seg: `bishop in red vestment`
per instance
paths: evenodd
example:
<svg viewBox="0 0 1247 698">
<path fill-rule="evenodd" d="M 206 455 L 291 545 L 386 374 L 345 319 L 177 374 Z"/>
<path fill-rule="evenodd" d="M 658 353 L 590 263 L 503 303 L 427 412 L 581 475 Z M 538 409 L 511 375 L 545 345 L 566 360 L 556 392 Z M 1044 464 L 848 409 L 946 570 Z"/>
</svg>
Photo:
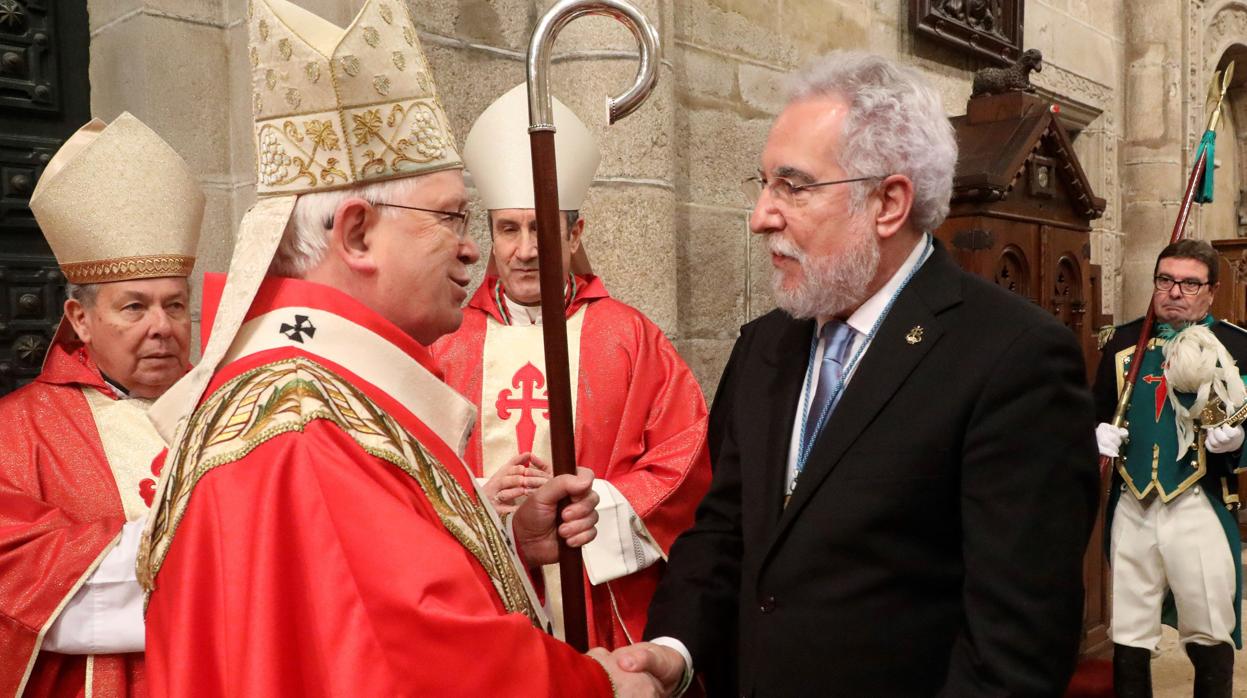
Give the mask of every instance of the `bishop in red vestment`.
<svg viewBox="0 0 1247 698">
<path fill-rule="evenodd" d="M 307 281 L 269 276 L 252 305 L 228 363 L 216 372 L 179 453 L 186 466 L 169 491 L 172 544 L 161 562 L 147 614 L 151 680 L 156 693 L 172 696 L 487 696 L 610 696 L 610 685 L 600 667 L 538 627 L 546 623 L 512 555 L 510 536 L 476 495 L 471 478 L 455 453 L 474 421 L 470 405 L 439 380 L 427 350 L 379 314 L 342 292 Z M 208 277 L 205 296 L 219 294 L 221 279 Z"/>
<path fill-rule="evenodd" d="M 460 456 L 475 417 L 473 406 L 444 383 L 424 347 L 459 326 L 470 264 L 480 256 L 467 231 L 467 197 L 459 159 L 406 3 L 368 0 L 346 30 L 284 0 L 255 0 L 248 18 L 254 71 L 259 200 L 244 218 L 224 285 L 206 281 L 204 323 L 213 326 L 199 364 L 153 407 L 153 419 L 170 444 L 138 563 L 140 580 L 151 590 L 147 615 L 148 677 L 154 693 L 167 696 L 563 696 L 658 695 L 653 678 L 622 673 L 603 649 L 583 655 L 551 636 L 526 568 L 554 560 L 557 537 L 576 547 L 592 539 L 597 518 L 591 471 L 550 479 L 504 522 L 478 491 Z M 564 496 L 573 500 L 556 523 L 555 504 Z"/>
<path fill-rule="evenodd" d="M 190 331 L 189 290 L 185 276 L 190 272 L 205 200 L 186 165 L 156 134 L 127 113 L 109 125 L 94 120 L 71 138 L 48 164 L 30 204 L 71 286 L 62 324 L 53 340 L 38 378 L 0 400 L 0 696 L 145 696 L 142 594 L 134 572 L 137 547 L 156 483 L 150 465 L 164 445 L 147 417 L 147 406 L 186 371 Z M 93 196 L 109 201 L 107 208 L 94 205 Z"/>
<path fill-rule="evenodd" d="M 568 277 L 566 312 L 574 396 L 576 463 L 594 470 L 601 500 L 597 539 L 585 547 L 590 644 L 614 649 L 642 638 L 649 601 L 665 566 L 665 555 L 677 536 L 692 524 L 695 507 L 709 486 L 710 471 L 706 446 L 707 412 L 699 385 L 662 331 L 637 310 L 610 297 L 599 277 L 584 273 Z M 545 366 L 540 317 L 535 217 L 528 151 L 526 91 L 521 84 L 502 96 L 480 116 L 465 142 L 464 159 L 491 217 L 492 271 L 469 302 L 461 328 L 432 346 L 449 384 L 478 405 L 480 420 L 467 448 L 466 462 L 502 507 L 515 504 L 516 482 L 540 482 L 533 466 L 548 463 L 550 453 L 548 415 L 544 410 Z M 588 265 L 580 246 L 586 220 L 577 215 L 601 157 L 590 132 L 565 105 L 554 99 L 561 208 L 566 209 L 563 253 L 564 271 Z M 548 569 L 544 579 L 549 588 L 557 584 L 559 576 Z M 532 464 L 522 459 L 530 452 L 536 459 Z"/>
</svg>

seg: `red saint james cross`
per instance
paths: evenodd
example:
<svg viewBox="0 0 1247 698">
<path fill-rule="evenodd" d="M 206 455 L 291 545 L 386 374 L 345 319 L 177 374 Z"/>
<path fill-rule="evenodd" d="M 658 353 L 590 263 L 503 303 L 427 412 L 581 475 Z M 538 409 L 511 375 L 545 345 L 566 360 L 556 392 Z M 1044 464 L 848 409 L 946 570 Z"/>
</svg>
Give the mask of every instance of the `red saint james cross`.
<svg viewBox="0 0 1247 698">
<path fill-rule="evenodd" d="M 1161 375 L 1148 375 L 1143 377 L 1144 381 L 1150 384 L 1155 384 L 1155 421 L 1159 422 L 1161 417 L 1166 397 L 1167 385 L 1166 376 L 1162 373 Z"/>
<path fill-rule="evenodd" d="M 541 414 L 544 419 L 549 420 L 548 399 L 540 399 L 536 397 L 536 391 L 544 387 L 545 379 L 540 370 L 530 363 L 526 363 L 512 378 L 512 386 L 519 391 L 518 396 L 508 389 L 500 391 L 495 405 L 499 418 L 505 421 L 510 419 L 512 410 L 519 410 L 519 420 L 516 426 L 516 431 L 519 453 L 531 453 L 535 438 L 536 425 L 532 412 L 537 409 L 546 410 Z M 548 396 L 548 391 L 543 391 L 543 395 Z"/>
</svg>

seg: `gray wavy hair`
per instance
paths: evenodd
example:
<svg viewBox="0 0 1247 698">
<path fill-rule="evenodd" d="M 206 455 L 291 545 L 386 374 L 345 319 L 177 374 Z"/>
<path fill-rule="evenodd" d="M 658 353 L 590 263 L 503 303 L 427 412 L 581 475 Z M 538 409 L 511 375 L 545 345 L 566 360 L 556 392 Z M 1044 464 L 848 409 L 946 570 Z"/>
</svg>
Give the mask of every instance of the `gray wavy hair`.
<svg viewBox="0 0 1247 698">
<path fill-rule="evenodd" d="M 821 96 L 837 97 L 846 101 L 850 108 L 844 122 L 838 163 L 848 177 L 901 174 L 913 181 L 914 195 L 910 218 L 918 229 L 931 232 L 942 223 L 948 213 L 958 149 L 954 133 L 939 96 L 924 77 L 916 70 L 898 65 L 882 56 L 854 51 L 836 51 L 808 65 L 790 78 L 788 103 Z M 867 181 L 852 185 L 854 206 L 858 211 L 876 182 Z"/>
<path fill-rule="evenodd" d="M 372 204 L 387 203 L 411 194 L 420 184 L 420 175 L 366 184 L 342 189 L 302 194 L 297 200 L 269 270 L 272 275 L 302 278 L 322 261 L 328 249 L 329 237 L 337 207 L 348 198 L 357 196 Z M 380 215 L 395 215 L 402 210 L 383 207 L 379 209 Z"/>
</svg>

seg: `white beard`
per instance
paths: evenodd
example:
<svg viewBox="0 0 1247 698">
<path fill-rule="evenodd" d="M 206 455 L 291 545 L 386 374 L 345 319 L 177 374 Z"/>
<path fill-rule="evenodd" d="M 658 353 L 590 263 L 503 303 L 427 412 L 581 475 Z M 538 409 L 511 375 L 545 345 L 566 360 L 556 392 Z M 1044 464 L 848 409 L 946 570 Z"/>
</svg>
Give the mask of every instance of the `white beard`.
<svg viewBox="0 0 1247 698">
<path fill-rule="evenodd" d="M 837 316 L 860 305 L 866 298 L 868 285 L 874 278 L 880 262 L 880 251 L 877 238 L 867 231 L 853 235 L 846 247 L 836 255 L 820 256 L 809 256 L 791 241 L 777 233 L 767 237 L 770 252 L 796 259 L 802 270 L 802 282 L 794 289 L 784 288 L 784 273 L 777 268 L 772 270 L 772 289 L 777 305 L 795 318 L 802 319 L 823 316 Z"/>
</svg>

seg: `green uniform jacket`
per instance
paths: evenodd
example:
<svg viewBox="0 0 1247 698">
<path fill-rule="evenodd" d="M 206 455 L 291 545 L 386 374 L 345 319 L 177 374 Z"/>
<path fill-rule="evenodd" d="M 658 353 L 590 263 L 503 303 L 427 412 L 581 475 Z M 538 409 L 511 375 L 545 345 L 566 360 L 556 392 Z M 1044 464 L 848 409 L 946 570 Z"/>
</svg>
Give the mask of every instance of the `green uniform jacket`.
<svg viewBox="0 0 1247 698">
<path fill-rule="evenodd" d="M 1154 329 L 1136 383 L 1127 417 L 1130 439 L 1123 447 L 1123 458 L 1116 459 L 1106 515 L 1104 551 L 1108 555 L 1112 519 L 1119 496 L 1134 496 L 1147 502 L 1156 497 L 1167 503 L 1198 483 L 1219 518 L 1235 566 L 1237 585 L 1235 608 L 1240 620 L 1234 633 L 1235 644 L 1241 648 L 1241 548 L 1236 517 L 1227 504 L 1237 502 L 1236 473 L 1247 466 L 1244 450 L 1223 454 L 1205 453 L 1202 432 L 1181 459 L 1177 458 L 1178 446 L 1174 412 L 1167 396 L 1167 386 L 1163 379 L 1163 347 L 1170 332 L 1166 325 L 1157 325 Z M 1102 348 L 1094 389 L 1097 422 L 1111 422 L 1142 324 L 1140 319 L 1115 328 Z M 1205 321 L 1238 364 L 1241 372 L 1247 365 L 1247 330 L 1209 317 Z M 1168 603 L 1165 623 L 1173 625 L 1172 609 Z M 1189 405 L 1188 396 L 1179 393 L 1179 399 Z"/>
</svg>

